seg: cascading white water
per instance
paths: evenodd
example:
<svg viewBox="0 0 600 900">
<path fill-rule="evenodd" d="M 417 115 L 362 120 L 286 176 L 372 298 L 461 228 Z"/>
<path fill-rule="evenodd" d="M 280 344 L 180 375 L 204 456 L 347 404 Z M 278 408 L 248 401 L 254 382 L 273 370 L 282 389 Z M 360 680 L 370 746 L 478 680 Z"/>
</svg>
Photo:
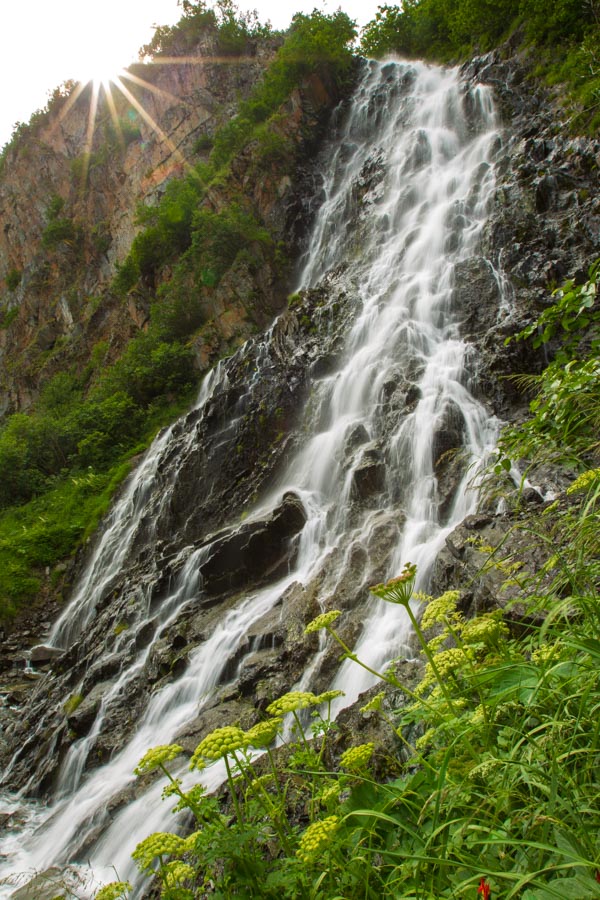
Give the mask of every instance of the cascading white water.
<svg viewBox="0 0 600 900">
<path fill-rule="evenodd" d="M 108 764 L 85 775 L 83 768 L 88 747 L 101 729 L 112 699 L 123 692 L 144 665 L 151 647 L 141 649 L 105 696 L 91 734 L 75 743 L 63 762 L 57 795 L 50 808 L 34 811 L 29 832 L 3 848 L 10 861 L 0 864 L 0 876 L 70 862 L 82 845 L 97 877 L 137 879 L 129 853 L 150 832 L 175 827 L 169 808 L 159 800 L 160 787 L 151 788 L 110 819 L 110 800 L 129 785 L 136 763 L 149 746 L 169 742 L 206 705 L 250 626 L 270 610 L 293 582 L 307 583 L 319 572 L 324 572 L 322 600 L 334 593 L 339 571 L 327 571 L 327 559 L 333 547 L 367 542 L 378 510 L 368 507 L 349 520 L 355 472 L 369 448 L 376 447 L 382 465 L 381 504 L 398 508 L 399 538 L 388 575 L 395 575 L 406 560 L 417 564 L 422 585 L 445 537 L 474 507 L 476 472 L 495 442 L 496 424 L 469 392 L 465 366 L 466 348 L 460 337 L 460 309 L 453 295 L 453 266 L 475 252 L 494 185 L 493 160 L 498 138 L 490 93 L 482 87 L 470 89 L 468 115 L 463 101 L 466 91 L 455 72 L 414 63 L 369 63 L 332 144 L 323 177 L 324 201 L 316 219 L 298 287 L 313 287 L 332 269 L 343 267 L 343 284 L 360 300 L 338 369 L 314 382 L 302 429 L 308 437 L 267 498 L 249 516 L 249 522 L 289 489 L 301 498 L 307 514 L 294 569 L 277 583 L 253 591 L 226 613 L 206 641 L 194 651 L 183 674 L 153 694 L 132 739 Z M 60 647 L 72 641 L 93 615 L 97 600 L 118 572 L 147 499 L 143 487 L 153 475 L 171 440 L 168 431 L 153 446 L 111 519 L 74 598 L 53 631 L 52 640 Z M 398 609 L 378 610 L 366 623 L 357 652 L 375 668 L 386 664 L 408 641 L 408 626 Z M 465 463 L 450 503 L 441 512 L 434 439 L 451 418 L 458 423 Z M 203 549 L 190 551 L 179 578 L 160 608 L 155 640 L 197 591 L 196 574 Z M 384 426 L 383 395 L 387 381 L 400 367 L 414 397 L 391 430 Z M 349 704 L 372 682 L 348 662 L 337 676 Z M 360 428 L 363 440 L 351 466 L 341 465 L 349 432 Z M 358 185 L 373 168 L 378 174 L 361 193 Z M 221 376 L 204 389 L 201 406 Z M 0 888 L 0 897 L 9 897 L 11 889 Z"/>
</svg>

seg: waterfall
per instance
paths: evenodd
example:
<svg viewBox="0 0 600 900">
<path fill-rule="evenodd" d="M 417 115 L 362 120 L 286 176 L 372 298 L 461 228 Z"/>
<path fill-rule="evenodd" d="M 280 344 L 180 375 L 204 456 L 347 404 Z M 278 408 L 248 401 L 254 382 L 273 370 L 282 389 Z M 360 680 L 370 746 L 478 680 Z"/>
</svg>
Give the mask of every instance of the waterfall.
<svg viewBox="0 0 600 900">
<path fill-rule="evenodd" d="M 149 643 L 126 637 L 127 663 L 104 695 L 90 733 L 74 742 L 61 764 L 55 796 L 47 807 L 29 804 L 29 824 L 5 845 L 0 877 L 88 860 L 95 879 L 130 878 L 143 891 L 129 853 L 149 832 L 177 827 L 167 804 L 160 803 L 160 784 L 133 795 L 121 809 L 115 799 L 131 788 L 135 764 L 149 747 L 170 742 L 212 702 L 217 688 L 235 678 L 247 633 L 297 585 L 319 584 L 318 603 L 325 604 L 338 591 L 352 553 L 363 553 L 360 656 L 376 669 L 403 652 L 410 642 L 409 626 L 401 609 L 373 607 L 367 589 L 375 578 L 394 576 L 408 560 L 418 565 L 419 586 L 426 589 L 433 562 L 447 535 L 476 506 L 478 473 L 495 443 L 498 424 L 472 392 L 475 376 L 473 351 L 461 338 L 461 307 L 454 286 L 454 266 L 476 254 L 494 189 L 494 161 L 500 142 L 490 90 L 462 84 L 457 70 L 391 61 L 366 63 L 352 102 L 335 113 L 332 137 L 319 162 L 321 203 L 299 269 L 297 290 L 327 287 L 338 305 L 347 302 L 348 329 L 332 367 L 314 375 L 292 454 L 244 519 L 245 528 L 265 518 L 290 491 L 301 500 L 307 520 L 295 539 L 294 564 L 267 584 L 254 587 L 226 607 L 190 655 L 184 670 L 151 694 L 130 739 L 106 764 L 86 772 L 85 763 L 99 734 L 110 725 L 110 709 L 141 676 L 153 647 L 184 609 L 202 594 L 201 570 L 214 548 L 214 535 L 180 549 L 174 576 L 157 611 L 143 589 L 135 632 L 152 627 Z M 69 605 L 53 629 L 51 640 L 58 647 L 71 647 L 89 626 L 131 557 L 141 520 L 158 520 L 169 503 L 179 468 L 174 464 L 165 476 L 163 463 L 194 443 L 194 429 L 215 396 L 226 389 L 229 363 L 207 379 L 194 414 L 159 436 L 116 504 Z M 347 661 L 335 677 L 349 705 L 372 683 L 367 674 Z M 274 330 L 238 352 L 252 355 L 255 379 L 261 379 Z M 383 564 L 370 550 L 384 525 L 394 539 Z M 313 326 L 326 334 L 331 311 L 326 303 Z M 154 556 L 152 526 L 143 536 L 148 556 Z M 307 666 L 311 678 L 319 676 L 320 655 Z M 232 511 L 231 530 L 239 528 L 239 510 Z M 0 886 L 0 897 L 9 897 L 13 888 Z M 231 431 L 240 412 L 232 409 Z M 215 786 L 220 773 L 208 770 Z"/>
</svg>

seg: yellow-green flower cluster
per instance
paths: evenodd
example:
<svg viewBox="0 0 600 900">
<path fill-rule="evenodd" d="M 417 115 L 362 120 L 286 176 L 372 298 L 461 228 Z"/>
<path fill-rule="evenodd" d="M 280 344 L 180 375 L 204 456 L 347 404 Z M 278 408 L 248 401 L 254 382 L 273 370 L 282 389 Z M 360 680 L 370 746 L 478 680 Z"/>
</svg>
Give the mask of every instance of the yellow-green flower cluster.
<svg viewBox="0 0 600 900">
<path fill-rule="evenodd" d="M 302 836 L 296 854 L 297 858 L 305 864 L 309 864 L 317 859 L 323 850 L 328 844 L 332 836 L 339 826 L 339 818 L 334 815 L 312 824 L 308 827 Z"/>
<path fill-rule="evenodd" d="M 461 640 L 466 644 L 484 644 L 488 646 L 497 644 L 498 640 L 508 634 L 508 629 L 502 619 L 502 610 L 496 610 L 480 616 L 465 623 L 461 633 Z"/>
<path fill-rule="evenodd" d="M 181 791 L 182 779 L 174 779 L 168 782 L 166 786 L 163 789 L 162 794 L 162 798 L 166 799 L 172 796 L 179 796 Z"/>
<path fill-rule="evenodd" d="M 331 690 L 319 694 L 316 698 L 317 706 L 325 703 L 329 703 L 333 700 L 341 696 L 345 696 L 345 692 L 341 690 Z"/>
<path fill-rule="evenodd" d="M 588 470 L 577 477 L 566 490 L 567 494 L 571 494 L 584 491 L 600 480 L 600 468 Z"/>
<path fill-rule="evenodd" d="M 95 895 L 95 900 L 122 900 L 127 892 L 132 889 L 130 882 L 114 881 L 101 888 Z"/>
<path fill-rule="evenodd" d="M 435 662 L 437 674 L 429 661 L 426 665 L 424 676 L 422 680 L 415 690 L 416 694 L 420 695 L 431 685 L 437 683 L 439 677 L 443 682 L 449 676 L 454 674 L 456 670 L 465 667 L 470 659 L 462 648 L 449 648 L 438 653 L 435 657 Z"/>
<path fill-rule="evenodd" d="M 543 644 L 532 652 L 531 658 L 534 663 L 539 665 L 543 665 L 551 661 L 559 661 L 565 654 L 567 649 L 561 639 L 557 641 Z"/>
<path fill-rule="evenodd" d="M 132 855 L 142 869 L 151 869 L 153 862 L 156 857 L 172 856 L 179 856 L 183 854 L 187 848 L 186 839 L 172 833 L 157 832 L 150 835 L 138 844 Z"/>
<path fill-rule="evenodd" d="M 190 762 L 190 768 L 204 768 L 204 760 L 215 761 L 247 746 L 247 739 L 244 731 L 236 726 L 225 726 L 215 730 L 204 738 L 195 750 Z"/>
<path fill-rule="evenodd" d="M 267 712 L 273 716 L 282 716 L 290 712 L 316 705 L 321 703 L 320 699 L 314 693 L 310 692 L 292 691 L 284 695 L 277 700 L 273 701 L 267 708 Z"/>
<path fill-rule="evenodd" d="M 160 874 L 164 883 L 170 886 L 180 885 L 185 880 L 193 879 L 196 873 L 192 866 L 180 860 L 173 860 L 163 866 Z"/>
<path fill-rule="evenodd" d="M 321 614 L 311 621 L 306 627 L 304 631 L 305 634 L 316 632 L 324 628 L 328 628 L 342 614 L 340 610 L 332 610 Z"/>
<path fill-rule="evenodd" d="M 173 808 L 172 812 L 175 813 L 188 808 L 193 808 L 202 802 L 206 793 L 206 787 L 200 783 L 197 783 L 184 793 L 177 803 Z M 166 796 L 165 791 L 162 796 Z"/>
<path fill-rule="evenodd" d="M 365 769 L 371 759 L 374 749 L 374 743 L 370 742 L 359 745 L 350 748 L 343 753 L 340 759 L 340 765 L 344 768 L 351 772 L 361 772 Z"/>
<path fill-rule="evenodd" d="M 338 801 L 341 790 L 341 786 L 338 782 L 334 782 L 323 789 L 319 797 L 320 802 L 325 805 L 332 801 Z"/>
<path fill-rule="evenodd" d="M 367 704 L 360 708 L 360 713 L 366 714 L 372 712 L 379 711 L 381 708 L 383 700 L 385 697 L 385 692 L 380 692 L 373 697 Z"/>
<path fill-rule="evenodd" d="M 420 751 L 428 747 L 432 743 L 435 736 L 436 732 L 434 728 L 430 728 L 415 741 L 415 748 Z"/>
<path fill-rule="evenodd" d="M 248 745 L 257 748 L 261 748 L 268 747 L 275 739 L 279 731 L 283 721 L 280 716 L 275 718 L 258 723 L 246 732 L 246 740 Z"/>
<path fill-rule="evenodd" d="M 423 630 L 427 630 L 437 624 L 451 622 L 459 622 L 460 616 L 455 609 L 460 596 L 459 591 L 453 590 L 444 593 L 440 596 L 429 601 L 423 613 L 421 621 L 421 626 Z"/>
<path fill-rule="evenodd" d="M 202 836 L 202 831 L 196 831 L 188 835 L 185 839 L 185 852 L 194 852 L 198 838 Z"/>
<path fill-rule="evenodd" d="M 369 588 L 370 592 L 387 602 L 390 602 L 401 605 L 407 605 L 410 600 L 417 569 L 416 565 L 409 562 L 406 563 L 400 576 L 390 580 L 386 584 L 382 583 Z"/>
<path fill-rule="evenodd" d="M 478 727 L 484 724 L 486 720 L 484 707 L 479 703 L 469 715 L 469 720 L 472 725 Z"/>
<path fill-rule="evenodd" d="M 152 771 L 177 757 L 183 751 L 182 747 L 176 744 L 160 745 L 148 750 L 142 758 L 134 770 L 134 774 L 141 775 Z"/>
</svg>

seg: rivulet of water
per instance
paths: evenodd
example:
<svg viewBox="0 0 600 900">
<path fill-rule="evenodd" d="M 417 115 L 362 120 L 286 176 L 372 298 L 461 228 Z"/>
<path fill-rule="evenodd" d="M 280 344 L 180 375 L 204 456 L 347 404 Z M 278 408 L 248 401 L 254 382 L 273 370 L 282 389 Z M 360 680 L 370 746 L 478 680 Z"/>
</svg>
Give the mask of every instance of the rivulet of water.
<svg viewBox="0 0 600 900">
<path fill-rule="evenodd" d="M 494 189 L 494 161 L 499 139 L 491 95 L 485 87 L 465 87 L 455 70 L 393 61 L 367 62 L 350 106 L 336 116 L 334 133 L 321 162 L 323 202 L 316 217 L 299 276 L 298 289 L 316 286 L 334 270 L 357 305 L 337 368 L 314 381 L 300 428 L 304 437 L 267 498 L 248 515 L 251 522 L 290 490 L 300 497 L 307 515 L 293 569 L 277 582 L 251 592 L 224 613 L 210 635 L 192 653 L 185 672 L 153 694 L 128 744 L 105 765 L 86 774 L 85 759 L 115 696 L 122 695 L 143 666 L 152 646 L 140 649 L 105 696 L 91 733 L 74 744 L 62 764 L 55 798 L 47 808 L 35 810 L 29 827 L 4 849 L 8 861 L 0 864 L 0 876 L 79 861 L 81 848 L 97 877 L 130 879 L 139 884 L 130 854 L 136 843 L 153 830 L 168 830 L 176 825 L 156 786 L 141 793 L 118 813 L 109 815 L 111 801 L 133 782 L 133 768 L 149 746 L 168 743 L 207 705 L 252 624 L 271 610 L 294 581 L 305 585 L 321 572 L 324 598 L 333 592 L 341 572 L 327 568 L 333 549 L 368 544 L 378 513 L 395 510 L 398 538 L 387 575 L 396 575 L 407 560 L 417 564 L 420 585 L 425 587 L 434 559 L 449 532 L 476 506 L 478 470 L 495 444 L 497 424 L 471 392 L 467 348 L 461 337 L 460 299 L 454 295 L 455 264 L 475 254 Z M 150 499 L 160 458 L 173 450 L 168 430 L 153 445 L 113 512 L 73 598 L 51 634 L 56 646 L 69 646 L 94 615 L 98 599 L 121 570 L 139 520 Z M 366 620 L 357 651 L 373 667 L 382 667 L 410 643 L 409 626 L 399 609 L 371 610 L 365 586 Z M 155 630 L 157 640 L 180 609 L 202 590 L 196 575 L 204 548 L 191 550 L 162 606 Z M 441 495 L 438 474 L 439 437 L 451 428 L 460 436 L 462 465 L 450 494 Z M 376 503 L 357 510 L 352 504 L 356 473 L 370 453 L 376 455 L 380 481 Z M 362 669 L 345 663 L 334 681 L 347 691 L 343 703 L 350 703 L 372 682 Z M 384 406 L 386 386 L 400 381 L 406 384 L 406 402 L 394 417 Z M 227 375 L 224 369 L 208 383 L 199 402 L 199 410 Z M 349 436 L 361 434 L 352 464 L 344 463 Z M 320 656 L 313 658 L 310 677 L 318 670 Z M 0 887 L 0 896 L 9 897 L 11 889 Z"/>
</svg>

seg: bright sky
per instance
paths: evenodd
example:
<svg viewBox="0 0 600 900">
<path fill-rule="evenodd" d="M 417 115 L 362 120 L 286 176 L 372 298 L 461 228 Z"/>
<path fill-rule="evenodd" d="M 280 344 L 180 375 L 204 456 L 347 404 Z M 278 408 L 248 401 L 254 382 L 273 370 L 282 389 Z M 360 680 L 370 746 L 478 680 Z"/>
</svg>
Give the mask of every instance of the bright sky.
<svg viewBox="0 0 600 900">
<path fill-rule="evenodd" d="M 3 38 L 0 56 L 0 148 L 10 139 L 15 123 L 28 121 L 33 112 L 45 106 L 53 89 L 69 79 L 86 79 L 110 74 L 136 60 L 139 48 L 151 39 L 154 25 L 172 24 L 179 20 L 182 11 L 175 0 L 0 0 L 0 32 Z M 314 7 L 328 13 L 340 7 L 361 25 L 373 18 L 379 4 L 378 0 L 238 0 L 239 9 L 257 9 L 261 21 L 270 20 L 274 28 L 286 28 L 295 12 L 310 12 Z"/>
</svg>

